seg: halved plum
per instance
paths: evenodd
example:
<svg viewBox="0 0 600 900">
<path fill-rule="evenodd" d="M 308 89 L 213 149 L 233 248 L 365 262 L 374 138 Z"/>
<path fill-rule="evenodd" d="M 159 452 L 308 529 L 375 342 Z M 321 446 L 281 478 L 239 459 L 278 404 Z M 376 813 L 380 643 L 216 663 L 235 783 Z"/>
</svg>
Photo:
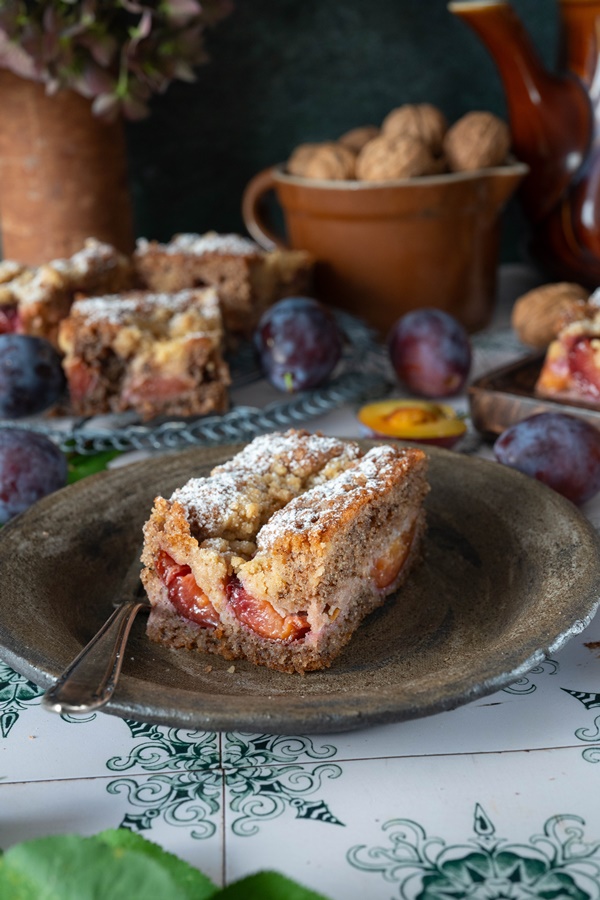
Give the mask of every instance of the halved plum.
<svg viewBox="0 0 600 900">
<path fill-rule="evenodd" d="M 467 427 L 465 422 L 451 406 L 420 400 L 399 398 L 379 401 L 363 406 L 358 413 L 358 419 L 366 430 L 365 436 L 376 438 L 392 438 L 429 444 L 450 448 L 465 434 Z"/>
</svg>

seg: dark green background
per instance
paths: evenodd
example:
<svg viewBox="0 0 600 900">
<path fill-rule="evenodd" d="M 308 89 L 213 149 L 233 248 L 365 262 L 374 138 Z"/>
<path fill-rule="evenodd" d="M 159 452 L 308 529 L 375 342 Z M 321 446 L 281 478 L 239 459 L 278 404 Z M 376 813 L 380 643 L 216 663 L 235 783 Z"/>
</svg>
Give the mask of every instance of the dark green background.
<svg viewBox="0 0 600 900">
<path fill-rule="evenodd" d="M 239 204 L 244 186 L 256 171 L 286 158 L 297 143 L 334 138 L 351 127 L 369 123 L 379 124 L 388 111 L 402 103 L 428 101 L 440 106 L 451 121 L 472 109 L 487 109 L 505 116 L 505 104 L 501 84 L 492 61 L 468 27 L 449 13 L 444 0 L 238 0 L 233 13 L 206 36 L 211 61 L 199 69 L 195 84 L 174 83 L 164 95 L 155 99 L 151 118 L 128 126 L 131 179 L 134 192 L 137 234 L 165 240 L 178 231 L 244 231 Z M 554 65 L 557 19 L 554 0 L 513 0 L 547 64 Z M 526 228 L 515 200 L 505 216 L 502 256 L 506 261 L 522 258 Z"/>
</svg>

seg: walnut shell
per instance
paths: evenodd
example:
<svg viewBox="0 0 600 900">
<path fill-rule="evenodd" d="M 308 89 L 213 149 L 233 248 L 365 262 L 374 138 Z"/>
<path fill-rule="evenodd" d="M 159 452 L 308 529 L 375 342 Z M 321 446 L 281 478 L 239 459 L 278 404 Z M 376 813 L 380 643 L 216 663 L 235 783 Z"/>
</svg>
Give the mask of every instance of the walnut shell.
<svg viewBox="0 0 600 900">
<path fill-rule="evenodd" d="M 342 180 L 353 179 L 355 172 L 355 154 L 348 148 L 334 142 L 326 142 L 317 146 L 312 153 L 307 153 L 306 158 L 303 162 L 302 171 L 297 171 L 293 174 L 302 174 L 303 177 L 322 180 Z"/>
<path fill-rule="evenodd" d="M 492 113 L 476 111 L 467 114 L 457 121 L 446 133 L 442 146 L 451 171 L 471 171 L 500 165 L 505 162 L 510 148 L 511 140 L 510 132 L 506 123 Z"/>
<path fill-rule="evenodd" d="M 563 282 L 547 284 L 533 289 L 517 299 L 512 310 L 511 323 L 518 337 L 523 343 L 540 350 L 545 349 L 563 327 L 571 322 L 585 317 L 589 309 L 588 304 L 589 291 L 579 284 Z"/>
<path fill-rule="evenodd" d="M 368 142 L 358 156 L 356 162 L 356 178 L 371 181 L 378 181 L 419 176 L 429 174 L 437 170 L 437 162 L 425 143 L 416 138 L 406 135 L 390 140 L 383 135 Z"/>
<path fill-rule="evenodd" d="M 338 142 L 357 154 L 368 142 L 376 137 L 380 135 L 380 130 L 377 126 L 371 125 L 357 127 L 346 132 L 338 138 Z"/>
<path fill-rule="evenodd" d="M 389 138 L 394 138 L 401 135 L 409 135 L 420 139 L 428 146 L 434 155 L 440 155 L 442 148 L 443 138 L 448 128 L 448 124 L 445 116 L 437 107 L 427 103 L 420 104 L 405 104 L 393 110 L 387 115 L 382 124 L 382 133 Z"/>
<path fill-rule="evenodd" d="M 291 174 L 299 176 L 304 176 L 306 167 L 308 161 L 314 154 L 318 148 L 323 144 L 314 142 L 312 143 L 304 143 L 295 148 L 288 160 L 286 165 L 287 171 Z"/>
</svg>

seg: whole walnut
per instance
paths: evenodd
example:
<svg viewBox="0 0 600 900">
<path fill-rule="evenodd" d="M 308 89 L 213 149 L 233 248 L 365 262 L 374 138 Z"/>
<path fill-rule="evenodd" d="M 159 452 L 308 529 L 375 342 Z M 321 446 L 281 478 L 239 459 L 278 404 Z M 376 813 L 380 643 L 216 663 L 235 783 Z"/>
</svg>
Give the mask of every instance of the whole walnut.
<svg viewBox="0 0 600 900">
<path fill-rule="evenodd" d="M 467 114 L 457 121 L 446 133 L 442 146 L 451 171 L 469 171 L 501 165 L 505 162 L 511 145 L 510 131 L 506 123 L 491 112 L 475 111 Z"/>
<path fill-rule="evenodd" d="M 389 139 L 382 135 L 366 144 L 356 159 L 356 177 L 361 180 L 378 181 L 411 177 L 429 174 L 437 170 L 438 163 L 426 144 L 416 138 L 406 135 L 400 136 L 394 139 Z"/>
<path fill-rule="evenodd" d="M 365 144 L 380 134 L 380 130 L 377 126 L 371 125 L 356 127 L 348 131 L 339 137 L 338 142 L 354 152 L 358 154 Z"/>
<path fill-rule="evenodd" d="M 308 161 L 314 154 L 318 148 L 323 144 L 314 142 L 312 143 L 304 143 L 295 148 L 288 160 L 286 165 L 287 171 L 291 174 L 299 176 L 304 176 L 306 166 Z"/>
<path fill-rule="evenodd" d="M 307 158 L 302 175 L 307 178 L 326 180 L 345 180 L 354 178 L 356 156 L 352 151 L 340 144 L 332 142 L 322 144 Z"/>
<path fill-rule="evenodd" d="M 560 331 L 564 327 L 571 322 L 586 317 L 589 310 L 588 302 L 589 292 L 579 284 L 563 282 L 547 284 L 533 289 L 518 298 L 514 305 L 511 316 L 511 323 L 518 337 L 523 343 L 540 350 L 544 350 Z"/>
<path fill-rule="evenodd" d="M 393 110 L 387 115 L 382 124 L 382 133 L 390 139 L 401 135 L 409 135 L 421 139 L 430 149 L 434 155 L 439 155 L 442 150 L 443 139 L 448 127 L 447 119 L 442 112 L 432 104 L 424 103 L 420 104 L 405 104 Z"/>
</svg>

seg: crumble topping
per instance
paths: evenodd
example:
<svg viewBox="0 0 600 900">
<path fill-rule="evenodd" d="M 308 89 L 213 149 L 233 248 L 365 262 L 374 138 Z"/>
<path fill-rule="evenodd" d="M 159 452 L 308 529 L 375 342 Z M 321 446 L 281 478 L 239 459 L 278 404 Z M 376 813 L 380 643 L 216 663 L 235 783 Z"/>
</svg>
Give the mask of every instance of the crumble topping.
<svg viewBox="0 0 600 900">
<path fill-rule="evenodd" d="M 84 247 L 68 258 L 52 260 L 48 265 L 61 272 L 75 279 L 83 278 L 102 269 L 111 268 L 117 264 L 117 255 L 114 246 L 99 241 L 93 238 L 88 238 L 85 242 Z"/>
<path fill-rule="evenodd" d="M 198 307 L 198 301 L 202 300 L 202 312 L 206 319 L 207 329 L 218 330 L 220 326 L 220 317 L 218 299 L 215 291 L 211 289 L 190 289 L 174 293 L 155 293 L 135 292 L 82 299 L 73 304 L 71 314 L 85 318 L 89 324 L 102 321 L 114 325 L 131 324 L 139 320 L 142 324 L 150 316 L 161 314 L 170 316 L 187 311 L 192 304 Z"/>
<path fill-rule="evenodd" d="M 376 497 L 385 493 L 388 489 L 398 463 L 398 451 L 389 446 L 375 447 L 351 467 L 341 472 L 337 476 L 315 486 L 292 500 L 283 508 L 275 512 L 257 535 L 257 546 L 259 550 L 266 550 L 284 535 L 292 532 L 333 529 L 343 519 L 346 511 L 369 502 Z"/>
<path fill-rule="evenodd" d="M 4 284 L 16 278 L 23 273 L 28 270 L 28 267 L 14 260 L 0 260 L 0 284 Z"/>
<path fill-rule="evenodd" d="M 230 540 L 239 539 L 253 540 L 260 529 L 275 512 L 299 494 L 334 477 L 355 463 L 362 453 L 358 445 L 323 436 L 291 431 L 284 434 L 259 436 L 230 461 L 213 469 L 209 478 L 192 478 L 171 496 L 171 502 L 178 501 L 183 507 L 188 521 L 201 539 L 220 537 Z"/>
</svg>

